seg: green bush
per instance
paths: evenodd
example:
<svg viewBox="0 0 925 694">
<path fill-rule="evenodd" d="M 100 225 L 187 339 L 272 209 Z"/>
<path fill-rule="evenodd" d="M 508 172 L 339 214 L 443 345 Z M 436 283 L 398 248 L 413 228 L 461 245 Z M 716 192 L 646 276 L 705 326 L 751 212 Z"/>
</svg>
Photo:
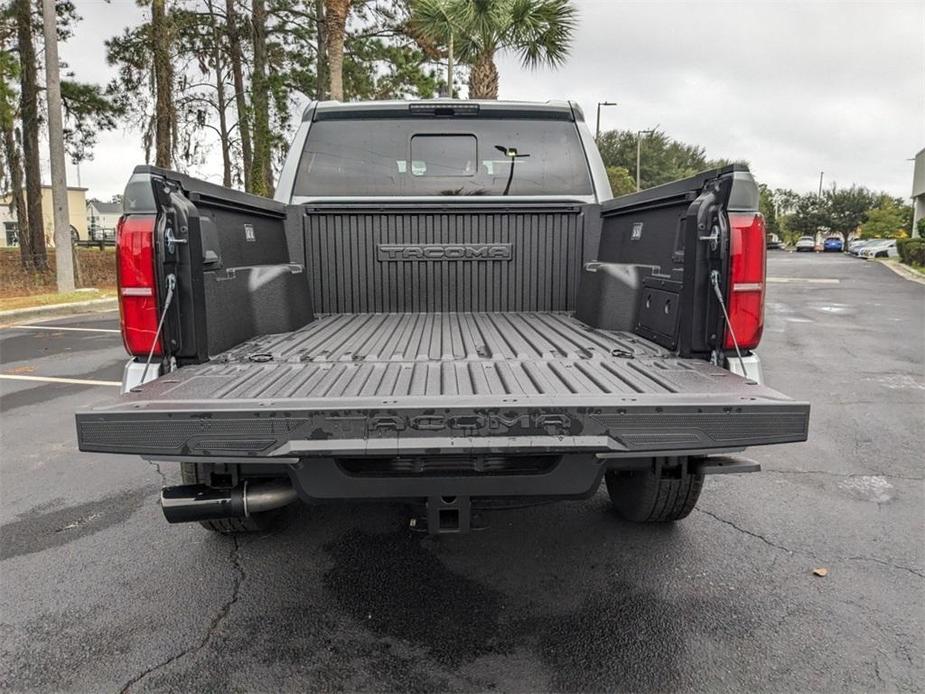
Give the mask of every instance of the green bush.
<svg viewBox="0 0 925 694">
<path fill-rule="evenodd" d="M 925 266 L 925 238 L 912 238 L 908 239 L 902 239 L 898 241 L 898 249 L 901 259 L 904 263 Z"/>
</svg>

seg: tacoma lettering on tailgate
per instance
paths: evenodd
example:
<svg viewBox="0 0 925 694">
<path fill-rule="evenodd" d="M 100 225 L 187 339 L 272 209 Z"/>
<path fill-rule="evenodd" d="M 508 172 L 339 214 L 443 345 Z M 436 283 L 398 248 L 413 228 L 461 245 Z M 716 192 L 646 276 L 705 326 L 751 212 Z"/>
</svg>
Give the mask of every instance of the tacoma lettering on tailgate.
<svg viewBox="0 0 925 694">
<path fill-rule="evenodd" d="M 552 435 L 567 435 L 572 428 L 573 419 L 565 414 L 549 413 L 547 414 L 512 414 L 508 416 L 501 414 L 458 414 L 454 415 L 424 414 L 411 416 L 397 415 L 349 416 L 329 415 L 325 418 L 329 421 L 341 423 L 365 421 L 367 431 L 380 433 L 410 430 L 435 431 L 449 430 L 465 432 L 471 435 L 481 431 L 497 433 L 520 429 L 535 430 L 543 430 Z"/>
<path fill-rule="evenodd" d="M 489 261 L 512 260 L 512 244 L 503 243 L 477 244 L 377 244 L 377 256 L 379 261 L 470 261 L 485 260 Z"/>
</svg>

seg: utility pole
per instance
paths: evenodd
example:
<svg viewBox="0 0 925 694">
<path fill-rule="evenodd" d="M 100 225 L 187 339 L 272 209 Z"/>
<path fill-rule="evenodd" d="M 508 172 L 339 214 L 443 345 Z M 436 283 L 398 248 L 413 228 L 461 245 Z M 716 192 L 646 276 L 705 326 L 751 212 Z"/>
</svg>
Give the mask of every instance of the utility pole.
<svg viewBox="0 0 925 694">
<path fill-rule="evenodd" d="M 818 197 L 822 198 L 823 179 L 824 171 L 820 171 Z"/>
<path fill-rule="evenodd" d="M 595 142 L 599 141 L 600 132 L 601 106 L 614 106 L 619 105 L 615 102 L 603 101 L 597 103 L 596 118 Z"/>
<path fill-rule="evenodd" d="M 654 133 L 658 126 L 648 130 L 641 130 L 637 131 L 637 142 L 636 165 L 636 188 L 637 192 L 641 190 L 641 179 L 640 175 L 641 157 L 641 136 L 644 134 L 650 135 Z"/>
<path fill-rule="evenodd" d="M 45 45 L 46 91 L 47 95 L 49 144 L 55 244 L 57 287 L 59 293 L 74 291 L 75 287 L 72 240 L 70 231 L 63 131 L 62 103 L 59 68 L 56 21 L 55 0 L 43 0 L 43 22 Z"/>
</svg>

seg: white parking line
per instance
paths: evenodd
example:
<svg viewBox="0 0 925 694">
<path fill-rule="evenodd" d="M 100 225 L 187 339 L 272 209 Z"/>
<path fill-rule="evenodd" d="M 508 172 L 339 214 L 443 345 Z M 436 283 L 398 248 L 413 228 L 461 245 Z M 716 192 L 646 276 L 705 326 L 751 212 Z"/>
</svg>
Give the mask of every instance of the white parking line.
<svg viewBox="0 0 925 694">
<path fill-rule="evenodd" d="M 109 381 L 85 379 L 76 379 L 60 377 L 52 377 L 34 376 L 14 374 L 0 374 L 0 379 L 26 381 L 68 384 L 103 386 L 119 387 L 123 384 L 117 381 Z"/>
<path fill-rule="evenodd" d="M 2 326 L 7 328 L 56 331 L 98 332 L 103 333 L 120 333 L 120 329 L 105 329 L 87 328 L 71 327 L 57 326 L 35 325 L 9 325 L 7 326 Z"/>
</svg>

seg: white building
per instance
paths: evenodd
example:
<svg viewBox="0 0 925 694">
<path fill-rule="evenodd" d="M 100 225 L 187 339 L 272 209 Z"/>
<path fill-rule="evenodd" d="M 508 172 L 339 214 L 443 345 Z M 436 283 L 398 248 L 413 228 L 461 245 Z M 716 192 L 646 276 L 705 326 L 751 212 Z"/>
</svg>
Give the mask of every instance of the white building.
<svg viewBox="0 0 925 694">
<path fill-rule="evenodd" d="M 86 205 L 86 214 L 90 240 L 110 239 L 114 238 L 117 224 L 122 212 L 122 204 L 117 202 L 106 203 L 92 198 Z"/>
<path fill-rule="evenodd" d="M 919 236 L 918 229 L 918 224 L 920 220 L 925 219 L 925 147 L 917 153 L 915 158 L 913 179 L 912 194 L 914 210 L 914 218 L 912 234 L 913 237 Z"/>
<path fill-rule="evenodd" d="M 68 212 L 72 237 L 76 240 L 86 240 L 88 236 L 85 193 L 87 188 L 68 186 Z M 11 209 L 12 198 L 10 194 L 0 192 L 0 247 L 19 246 L 19 226 L 18 221 Z M 49 248 L 54 246 L 54 228 L 52 191 L 51 186 L 41 185 L 42 199 L 43 224 L 45 231 L 46 244 Z"/>
</svg>

